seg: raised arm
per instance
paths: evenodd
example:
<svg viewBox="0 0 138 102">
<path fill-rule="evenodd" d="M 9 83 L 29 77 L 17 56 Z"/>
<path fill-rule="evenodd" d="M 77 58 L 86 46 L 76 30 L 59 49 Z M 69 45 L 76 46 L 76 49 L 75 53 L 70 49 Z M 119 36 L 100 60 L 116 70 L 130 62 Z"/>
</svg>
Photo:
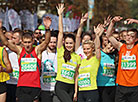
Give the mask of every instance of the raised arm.
<svg viewBox="0 0 138 102">
<path fill-rule="evenodd" d="M 80 21 L 80 24 L 77 32 L 75 46 L 75 50 L 76 52 L 79 47 L 81 42 L 81 36 L 82 30 L 84 23 L 88 18 L 88 13 L 87 13 L 83 16 L 82 17 Z"/>
<path fill-rule="evenodd" d="M 9 42 L 6 38 L 2 31 L 1 26 L 2 28 L 2 21 L 0 19 L 0 38 L 5 46 L 7 47 L 12 51 L 18 54 L 20 53 L 20 47 L 18 47 L 14 44 Z"/>
<path fill-rule="evenodd" d="M 37 48 L 35 48 L 38 54 L 40 52 L 41 53 L 45 50 L 50 41 L 51 34 L 50 29 L 51 23 L 52 21 L 50 17 L 45 17 L 44 16 L 43 21 L 46 31 L 45 36 L 45 40 L 39 45 L 35 47 Z"/>
<path fill-rule="evenodd" d="M 3 53 L 3 60 L 6 67 L 7 68 L 3 68 L 1 64 L 0 67 L 0 71 L 3 72 L 11 73 L 12 71 L 12 69 L 11 64 L 8 57 L 8 54 L 4 48 Z"/>
<path fill-rule="evenodd" d="M 127 23 L 127 24 L 131 24 L 134 23 L 138 24 L 138 20 L 129 18 L 130 19 L 126 19 Z"/>
<path fill-rule="evenodd" d="M 57 47 L 60 48 L 63 44 L 63 23 L 62 18 L 63 20 L 62 15 L 62 14 L 65 8 L 64 9 L 64 4 L 58 4 L 58 6 L 56 6 L 58 12 L 59 18 L 59 31 L 58 38 Z"/>
<path fill-rule="evenodd" d="M 107 30 L 107 34 L 106 35 L 111 43 L 112 43 L 114 47 L 118 49 L 119 52 L 121 45 L 122 47 L 122 43 L 116 40 L 112 35 L 112 30 L 114 26 L 115 23 L 123 19 L 123 18 L 119 16 L 115 16 L 112 20 Z"/>
<path fill-rule="evenodd" d="M 94 31 L 96 36 L 94 41 L 95 45 L 95 50 L 97 59 L 100 59 L 101 57 L 100 44 L 100 37 L 104 31 L 104 28 L 102 24 L 98 24 L 98 26 L 96 28 L 94 25 Z"/>
</svg>

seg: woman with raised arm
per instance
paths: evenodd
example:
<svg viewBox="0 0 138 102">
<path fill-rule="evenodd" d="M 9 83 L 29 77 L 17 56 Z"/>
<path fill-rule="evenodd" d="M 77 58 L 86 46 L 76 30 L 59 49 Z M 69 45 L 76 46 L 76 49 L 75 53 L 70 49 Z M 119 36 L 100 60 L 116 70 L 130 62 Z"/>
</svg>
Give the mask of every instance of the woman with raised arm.
<svg viewBox="0 0 138 102">
<path fill-rule="evenodd" d="M 100 39 L 99 41 L 100 32 L 98 32 L 97 31 L 95 40 L 94 42 L 90 40 L 88 40 L 84 41 L 82 45 L 83 49 L 84 52 L 87 57 L 86 59 L 82 59 L 81 64 L 79 68 L 79 72 L 76 76 L 75 84 L 75 88 L 74 101 L 78 100 L 78 102 L 99 102 L 99 96 L 97 88 L 96 77 L 97 79 L 97 74 L 100 62 L 101 55 L 100 48 Z M 78 85 L 79 86 L 78 99 L 77 97 Z M 100 25 L 97 26 L 100 27 Z"/>
<path fill-rule="evenodd" d="M 82 43 L 86 40 L 92 40 L 92 35 L 90 33 L 86 32 L 82 34 L 82 30 L 84 23 L 88 18 L 88 13 L 87 13 L 83 16 L 82 17 L 80 21 L 80 24 L 77 32 L 76 39 L 75 47 L 75 51 L 81 58 L 82 59 L 87 58 L 83 51 L 83 49 L 81 43 Z M 82 36 L 82 37 L 81 38 L 81 36 Z"/>
<path fill-rule="evenodd" d="M 57 7 L 57 9 L 59 17 L 59 30 L 57 46 L 57 66 L 58 64 L 57 71 L 56 83 L 55 90 L 56 94 L 60 100 L 62 102 L 73 102 L 73 98 L 74 88 L 75 84 L 74 86 L 75 73 L 77 73 L 77 70 L 79 66 L 81 59 L 74 51 L 75 49 L 75 36 L 71 34 L 69 34 L 65 35 L 64 40 L 64 45 L 63 42 L 63 27 L 62 18 L 62 14 L 64 10 L 64 4 L 59 4 Z"/>
<path fill-rule="evenodd" d="M 102 34 L 101 41 L 101 58 L 100 65 L 98 71 L 97 80 L 97 84 L 100 98 L 99 96 L 99 102 L 114 102 L 115 98 L 115 77 L 116 79 L 115 74 L 116 70 L 115 65 L 115 54 L 113 53 L 115 50 L 111 43 L 106 36 L 106 34 Z M 108 18 L 111 19 L 110 15 Z"/>
</svg>

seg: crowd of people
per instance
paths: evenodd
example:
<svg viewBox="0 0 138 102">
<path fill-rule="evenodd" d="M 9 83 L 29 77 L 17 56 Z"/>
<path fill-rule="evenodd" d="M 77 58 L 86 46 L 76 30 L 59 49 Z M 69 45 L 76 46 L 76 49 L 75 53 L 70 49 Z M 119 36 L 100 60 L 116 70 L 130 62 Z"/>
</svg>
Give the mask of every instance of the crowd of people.
<svg viewBox="0 0 138 102">
<path fill-rule="evenodd" d="M 124 20 L 123 17 L 119 16 L 112 17 L 110 16 L 105 19 L 103 24 L 99 24 L 96 26 L 94 26 L 93 32 L 83 32 L 83 26 L 88 17 L 88 13 L 82 15 L 80 20 L 80 24 L 76 32 L 63 32 L 63 13 L 65 8 L 63 3 L 56 6 L 59 19 L 59 31 L 54 31 L 50 30 L 50 26 L 53 20 L 49 17 L 44 17 L 42 27 L 38 27 L 34 32 L 29 30 L 22 30 L 17 28 L 13 31 L 7 31 L 2 25 L 2 21 L 0 21 L 0 41 L 1 39 L 0 56 L 0 102 L 137 102 L 138 100 L 138 65 L 137 67 L 138 61 L 138 33 L 137 29 L 131 29 L 125 30 L 118 32 L 115 31 L 114 26 L 118 21 Z M 138 24 L 138 20 L 134 19 L 125 19 L 128 25 L 134 23 Z"/>
</svg>

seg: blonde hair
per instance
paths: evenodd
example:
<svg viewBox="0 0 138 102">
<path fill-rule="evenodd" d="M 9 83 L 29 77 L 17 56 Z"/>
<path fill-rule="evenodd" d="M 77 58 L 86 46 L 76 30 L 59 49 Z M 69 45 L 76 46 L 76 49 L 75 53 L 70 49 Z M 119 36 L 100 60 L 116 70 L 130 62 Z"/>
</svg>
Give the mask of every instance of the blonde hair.
<svg viewBox="0 0 138 102">
<path fill-rule="evenodd" d="M 82 43 L 82 47 L 84 47 L 85 44 L 89 44 L 92 48 L 95 48 L 95 45 L 93 41 L 91 40 L 87 40 Z"/>
</svg>

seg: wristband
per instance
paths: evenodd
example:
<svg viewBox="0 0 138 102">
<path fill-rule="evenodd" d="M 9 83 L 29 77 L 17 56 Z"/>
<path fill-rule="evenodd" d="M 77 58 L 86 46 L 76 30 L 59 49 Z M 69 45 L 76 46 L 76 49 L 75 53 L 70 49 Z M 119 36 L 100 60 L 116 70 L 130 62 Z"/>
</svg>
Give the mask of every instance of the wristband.
<svg viewBox="0 0 138 102">
<path fill-rule="evenodd" d="M 50 31 L 50 29 L 45 29 L 46 31 Z"/>
</svg>

